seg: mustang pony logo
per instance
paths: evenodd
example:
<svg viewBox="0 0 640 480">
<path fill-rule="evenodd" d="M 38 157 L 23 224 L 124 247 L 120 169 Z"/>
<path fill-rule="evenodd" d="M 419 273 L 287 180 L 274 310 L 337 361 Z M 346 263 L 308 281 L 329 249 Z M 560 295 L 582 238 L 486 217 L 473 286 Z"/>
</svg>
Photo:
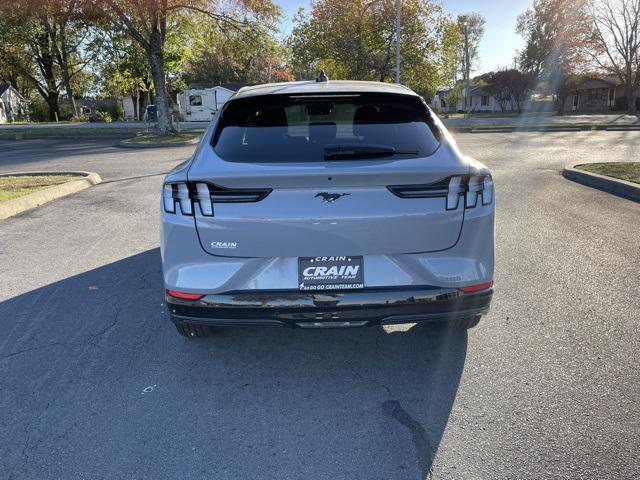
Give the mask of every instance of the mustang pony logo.
<svg viewBox="0 0 640 480">
<path fill-rule="evenodd" d="M 324 203 L 333 203 L 337 200 L 342 197 L 349 196 L 352 194 L 348 193 L 341 193 L 343 194 L 333 193 L 331 194 L 327 192 L 321 192 L 317 194 L 316 194 L 314 198 L 318 198 L 320 197 L 322 198 Z"/>
</svg>

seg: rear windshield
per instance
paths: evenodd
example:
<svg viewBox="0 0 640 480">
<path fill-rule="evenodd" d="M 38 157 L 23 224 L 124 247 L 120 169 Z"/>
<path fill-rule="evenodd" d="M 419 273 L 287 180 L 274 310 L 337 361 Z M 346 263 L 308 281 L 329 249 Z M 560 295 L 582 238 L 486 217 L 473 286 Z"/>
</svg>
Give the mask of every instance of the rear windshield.
<svg viewBox="0 0 640 480">
<path fill-rule="evenodd" d="M 419 97 L 384 94 L 344 94 L 340 95 L 269 95 L 233 100 L 226 105 L 212 141 L 216 154 L 226 161 L 261 163 L 317 161 L 366 158 L 406 158 L 430 156 L 439 146 L 429 112 Z"/>
</svg>

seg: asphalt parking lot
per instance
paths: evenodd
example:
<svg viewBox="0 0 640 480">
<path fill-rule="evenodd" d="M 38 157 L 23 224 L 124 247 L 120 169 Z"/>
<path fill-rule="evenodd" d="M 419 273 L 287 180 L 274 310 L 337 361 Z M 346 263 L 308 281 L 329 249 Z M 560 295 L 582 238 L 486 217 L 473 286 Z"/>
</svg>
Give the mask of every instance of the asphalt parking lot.
<svg viewBox="0 0 640 480">
<path fill-rule="evenodd" d="M 0 141 L 0 172 L 73 169 L 99 172 L 104 183 L 0 223 L 0 478 L 5 479 L 606 479 L 640 478 L 640 274 L 640 205 L 569 181 L 558 172 L 572 160 L 626 161 L 640 159 L 640 132 L 568 132 L 562 133 L 462 134 L 457 137 L 461 149 L 492 167 L 497 191 L 497 236 L 496 293 L 491 313 L 469 334 L 439 328 L 326 330 L 228 330 L 209 340 L 188 340 L 178 336 L 164 316 L 158 240 L 158 203 L 163 174 L 191 153 L 193 147 L 157 150 L 126 150 L 113 147 L 114 140 L 48 140 Z"/>
</svg>

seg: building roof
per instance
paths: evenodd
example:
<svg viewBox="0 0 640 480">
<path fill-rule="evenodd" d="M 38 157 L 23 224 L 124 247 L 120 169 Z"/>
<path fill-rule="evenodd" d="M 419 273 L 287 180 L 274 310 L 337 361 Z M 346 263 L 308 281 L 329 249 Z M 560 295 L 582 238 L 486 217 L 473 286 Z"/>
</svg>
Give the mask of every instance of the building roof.
<svg viewBox="0 0 640 480">
<path fill-rule="evenodd" d="M 598 81 L 610 86 L 617 86 L 623 84 L 617 76 L 602 76 L 592 74 L 588 74 L 581 77 L 581 82 L 584 84 L 590 81 Z"/>
<path fill-rule="evenodd" d="M 417 94 L 405 86 L 395 84 L 379 82 L 336 80 L 331 80 L 327 82 L 306 81 L 274 83 L 243 87 L 236 93 L 235 98 L 242 98 L 263 95 L 285 94 L 289 95 L 302 94 L 311 94 L 315 93 L 322 94 L 356 93 L 385 93 L 417 96 Z"/>
<path fill-rule="evenodd" d="M 26 100 L 21 93 L 16 90 L 11 84 L 0 84 L 0 95 L 3 95 L 10 88 L 13 90 L 14 94 L 18 96 L 21 100 L 25 101 Z"/>
</svg>

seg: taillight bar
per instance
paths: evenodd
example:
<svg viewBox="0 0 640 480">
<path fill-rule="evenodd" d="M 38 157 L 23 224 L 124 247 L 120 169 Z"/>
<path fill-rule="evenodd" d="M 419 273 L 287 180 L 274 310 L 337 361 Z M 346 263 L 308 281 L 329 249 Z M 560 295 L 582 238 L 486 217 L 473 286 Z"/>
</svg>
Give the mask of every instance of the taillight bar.
<svg viewBox="0 0 640 480">
<path fill-rule="evenodd" d="M 260 201 L 271 193 L 273 189 L 260 189 L 228 188 L 204 182 L 175 182 L 165 184 L 163 188 L 163 205 L 166 213 L 176 213 L 178 208 L 183 215 L 193 215 L 197 204 L 202 216 L 214 216 L 214 203 L 244 203 Z"/>
<path fill-rule="evenodd" d="M 387 187 L 393 194 L 401 198 L 411 199 L 422 198 L 431 198 L 442 197 L 446 198 L 446 210 L 454 210 L 458 209 L 461 196 L 464 196 L 464 208 L 473 208 L 477 206 L 479 201 L 483 206 L 490 205 L 493 201 L 493 183 L 491 175 L 487 174 L 480 175 L 457 175 L 451 176 L 430 184 L 390 186 Z"/>
</svg>

